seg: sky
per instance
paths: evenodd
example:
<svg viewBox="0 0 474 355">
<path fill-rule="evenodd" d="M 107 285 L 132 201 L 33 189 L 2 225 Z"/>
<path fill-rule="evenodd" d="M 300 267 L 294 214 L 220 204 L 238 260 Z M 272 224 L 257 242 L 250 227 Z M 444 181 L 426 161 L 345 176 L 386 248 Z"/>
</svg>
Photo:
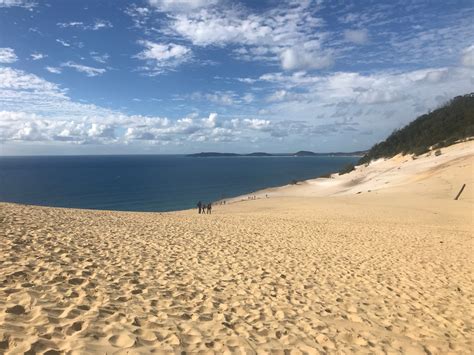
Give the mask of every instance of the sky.
<svg viewBox="0 0 474 355">
<path fill-rule="evenodd" d="M 0 0 L 0 155 L 125 154 L 176 154 L 206 151 L 249 153 L 254 151 L 281 152 L 308 150 L 324 152 L 365 150 L 417 117 L 444 104 L 453 97 L 474 91 L 474 2 L 470 0 L 407 1 L 262 0 L 254 1 L 206 0 L 75 0 Z"/>
</svg>

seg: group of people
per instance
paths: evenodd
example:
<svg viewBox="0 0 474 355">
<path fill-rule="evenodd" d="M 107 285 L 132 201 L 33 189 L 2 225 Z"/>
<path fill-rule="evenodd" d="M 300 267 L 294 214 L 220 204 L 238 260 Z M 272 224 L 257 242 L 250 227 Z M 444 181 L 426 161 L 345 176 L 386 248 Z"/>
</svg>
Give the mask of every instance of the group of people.
<svg viewBox="0 0 474 355">
<path fill-rule="evenodd" d="M 200 201 L 197 204 L 198 209 L 198 213 L 201 214 L 211 214 L 212 210 L 212 205 L 211 203 L 207 204 L 205 204 Z"/>
</svg>

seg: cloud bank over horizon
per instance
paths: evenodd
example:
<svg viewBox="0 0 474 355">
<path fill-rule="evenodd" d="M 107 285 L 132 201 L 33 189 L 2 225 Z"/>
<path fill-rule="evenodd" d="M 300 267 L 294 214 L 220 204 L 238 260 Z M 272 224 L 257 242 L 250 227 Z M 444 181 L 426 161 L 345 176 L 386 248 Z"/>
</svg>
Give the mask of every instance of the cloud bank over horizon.
<svg viewBox="0 0 474 355">
<path fill-rule="evenodd" d="M 34 1 L 8 0 L 0 2 L 0 31 L 5 34 L 0 40 L 0 155 L 27 154 L 180 153 L 210 150 L 244 152 L 260 150 L 276 152 L 306 149 L 317 151 L 348 151 L 365 149 L 420 115 L 445 103 L 453 97 L 474 91 L 474 25 L 470 19 L 474 14 L 474 5 L 466 1 L 455 5 L 400 1 L 361 6 L 356 3 L 338 5 L 325 1 L 241 2 L 190 0 L 144 0 L 113 8 L 91 2 L 63 6 L 56 0 L 48 6 Z"/>
</svg>

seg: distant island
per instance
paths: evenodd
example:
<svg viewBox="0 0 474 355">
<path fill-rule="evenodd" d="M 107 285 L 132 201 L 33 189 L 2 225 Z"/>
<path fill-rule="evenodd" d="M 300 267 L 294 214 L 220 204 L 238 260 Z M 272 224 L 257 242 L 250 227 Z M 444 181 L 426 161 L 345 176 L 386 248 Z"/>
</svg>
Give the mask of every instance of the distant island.
<svg viewBox="0 0 474 355">
<path fill-rule="evenodd" d="M 189 157 L 197 157 L 201 158 L 210 157 L 289 157 L 293 156 L 297 157 L 314 156 L 329 156 L 333 157 L 340 156 L 358 156 L 363 157 L 368 151 L 344 152 L 316 153 L 309 151 L 299 151 L 295 153 L 273 153 L 257 152 L 246 154 L 228 153 L 208 152 L 204 152 L 186 155 Z"/>
</svg>

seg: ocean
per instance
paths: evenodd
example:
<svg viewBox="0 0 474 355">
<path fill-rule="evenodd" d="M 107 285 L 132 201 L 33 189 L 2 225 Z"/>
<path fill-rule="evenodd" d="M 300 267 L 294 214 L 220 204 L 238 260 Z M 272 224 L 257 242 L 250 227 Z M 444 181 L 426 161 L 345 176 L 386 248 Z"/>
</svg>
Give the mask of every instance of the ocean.
<svg viewBox="0 0 474 355">
<path fill-rule="evenodd" d="M 130 211 L 169 211 L 193 208 L 200 199 L 205 203 L 253 192 L 261 189 L 288 184 L 293 180 L 305 180 L 338 170 L 346 165 L 357 161 L 358 157 L 217 157 L 199 158 L 180 155 L 130 155 L 126 156 L 58 156 L 0 157 L 0 201 L 59 207 Z"/>
</svg>

